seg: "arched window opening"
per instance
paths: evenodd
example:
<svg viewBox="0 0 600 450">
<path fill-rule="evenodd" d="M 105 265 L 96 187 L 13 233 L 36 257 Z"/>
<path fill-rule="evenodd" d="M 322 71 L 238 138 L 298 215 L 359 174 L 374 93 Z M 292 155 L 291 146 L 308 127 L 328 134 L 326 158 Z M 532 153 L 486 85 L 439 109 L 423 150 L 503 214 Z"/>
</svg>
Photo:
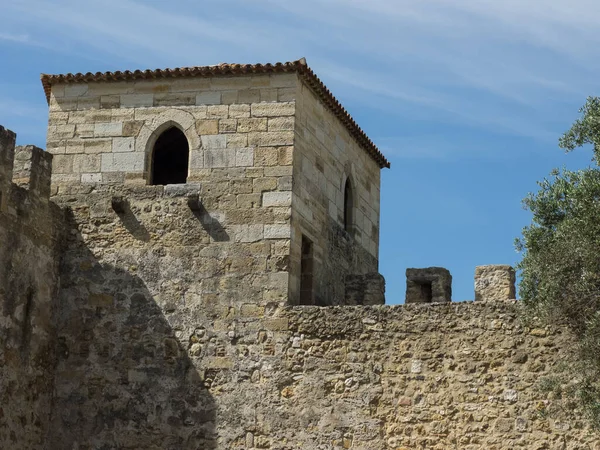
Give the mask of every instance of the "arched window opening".
<svg viewBox="0 0 600 450">
<path fill-rule="evenodd" d="M 349 177 L 346 181 L 344 192 L 344 228 L 346 232 L 351 233 L 353 224 L 353 193 L 351 183 Z"/>
<path fill-rule="evenodd" d="M 178 184 L 186 183 L 188 174 L 189 152 L 189 147 L 187 139 L 182 131 L 175 127 L 171 127 L 162 133 L 157 140 L 154 146 L 152 156 L 152 171 L 151 184 L 155 185 Z"/>
</svg>

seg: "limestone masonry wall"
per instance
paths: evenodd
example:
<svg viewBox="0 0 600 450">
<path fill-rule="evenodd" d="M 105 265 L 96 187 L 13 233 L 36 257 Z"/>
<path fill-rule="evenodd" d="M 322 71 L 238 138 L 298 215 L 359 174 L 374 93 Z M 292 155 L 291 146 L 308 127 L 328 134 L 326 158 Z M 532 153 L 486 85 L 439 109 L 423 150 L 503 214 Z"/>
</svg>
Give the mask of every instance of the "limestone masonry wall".
<svg viewBox="0 0 600 450">
<path fill-rule="evenodd" d="M 52 402 L 52 394 L 54 383 L 54 349 L 56 341 L 54 323 L 59 273 L 59 236 L 57 232 L 61 217 L 57 206 L 49 202 L 51 155 L 31 146 L 15 148 L 15 134 L 0 126 L 0 449 L 45 449 Z"/>
<path fill-rule="evenodd" d="M 445 296 L 433 291 L 433 279 L 413 278 L 423 292 L 418 301 L 437 303 L 384 306 L 384 278 L 378 274 L 380 167 L 296 72 L 261 75 L 162 78 L 158 80 L 55 83 L 51 85 L 47 153 L 32 146 L 14 148 L 15 134 L 0 127 L 0 449 L 68 450 L 295 449 L 335 450 L 478 449 L 600 449 L 600 436 L 590 431 L 578 407 L 543 387 L 567 381 L 556 378 L 569 363 L 569 336 L 563 329 L 540 328 L 535 319 L 524 322 L 514 295 L 514 271 L 509 266 L 483 266 L 476 269 L 476 303 L 450 303 L 450 273 L 445 276 Z M 174 125 L 184 133 L 191 151 L 187 183 L 150 186 L 153 147 L 161 134 Z"/>
<path fill-rule="evenodd" d="M 254 194 L 273 190 L 287 191 L 291 189 L 291 156 L 293 141 L 294 105 L 297 74 L 287 74 L 205 78 L 166 79 L 116 82 L 100 82 L 52 85 L 47 142 L 47 150 L 55 155 L 53 183 L 60 187 L 75 183 L 125 183 L 146 184 L 149 176 L 151 149 L 161 132 L 174 124 L 184 132 L 190 147 L 189 181 L 203 180 L 210 174 L 220 170 L 225 178 L 242 178 L 248 175 L 250 186 L 240 186 L 244 194 Z M 268 200 L 283 202 L 282 194 Z M 252 185 L 252 178 L 267 178 Z"/>
<path fill-rule="evenodd" d="M 292 228 L 290 282 L 290 303 L 298 303 L 300 287 L 300 270 L 302 235 L 306 236 L 313 244 L 314 264 L 314 282 L 315 303 L 332 305 L 345 303 L 345 289 L 344 280 L 347 275 L 378 273 L 380 174 L 379 165 L 361 148 L 343 125 L 318 99 L 314 92 L 299 79 L 296 100 L 296 120 L 293 171 Z M 344 189 L 347 178 L 351 182 L 353 193 L 353 216 L 350 232 L 344 231 Z"/>
<path fill-rule="evenodd" d="M 562 343 L 570 337 L 560 330 L 542 329 L 520 323 L 516 301 L 365 307 L 288 307 L 279 300 L 287 285 L 278 274 L 265 271 L 271 246 L 263 242 L 236 247 L 225 241 L 211 241 L 207 230 L 189 208 L 186 195 L 160 187 L 95 187 L 87 194 L 57 196 L 54 200 L 73 211 L 65 227 L 70 231 L 62 263 L 54 410 L 48 448 L 265 449 L 419 449 L 600 448 L 600 439 L 588 430 L 578 411 L 561 410 L 563 403 L 537 387 L 542 380 L 554 376 L 567 359 Z M 128 199 L 129 213 L 118 215 L 111 207 L 113 197 Z"/>
</svg>

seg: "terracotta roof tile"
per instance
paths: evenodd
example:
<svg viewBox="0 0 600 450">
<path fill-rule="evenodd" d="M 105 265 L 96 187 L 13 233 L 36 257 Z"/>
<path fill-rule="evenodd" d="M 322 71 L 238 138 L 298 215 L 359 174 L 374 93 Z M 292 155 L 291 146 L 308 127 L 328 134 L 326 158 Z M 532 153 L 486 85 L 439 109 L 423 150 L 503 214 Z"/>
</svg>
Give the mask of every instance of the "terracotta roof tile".
<svg viewBox="0 0 600 450">
<path fill-rule="evenodd" d="M 165 69 L 85 73 L 71 73 L 55 75 L 41 74 L 41 80 L 48 103 L 50 99 L 51 86 L 60 83 L 70 83 L 104 81 L 124 81 L 167 78 L 194 77 L 205 77 L 252 74 L 289 73 L 296 72 L 317 95 L 336 117 L 342 122 L 349 132 L 380 166 L 389 168 L 390 164 L 386 158 L 358 125 L 346 110 L 302 58 L 292 62 L 270 64 L 221 64 L 213 66 L 183 67 L 184 68 Z"/>
</svg>

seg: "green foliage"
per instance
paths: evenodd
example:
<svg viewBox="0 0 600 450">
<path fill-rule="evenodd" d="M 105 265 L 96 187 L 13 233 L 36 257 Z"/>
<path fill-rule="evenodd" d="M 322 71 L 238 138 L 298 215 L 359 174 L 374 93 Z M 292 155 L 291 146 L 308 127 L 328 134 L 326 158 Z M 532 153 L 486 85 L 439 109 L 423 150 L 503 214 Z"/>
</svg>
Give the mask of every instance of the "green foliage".
<svg viewBox="0 0 600 450">
<path fill-rule="evenodd" d="M 593 147 L 595 165 L 579 171 L 554 170 L 549 177 L 538 183 L 541 190 L 524 198 L 524 207 L 533 213 L 532 224 L 524 228 L 522 238 L 516 241 L 517 250 L 523 252 L 523 258 L 518 267 L 521 271 L 520 294 L 529 313 L 533 313 L 551 323 L 567 324 L 574 332 L 578 339 L 578 353 L 581 362 L 578 375 L 581 379 L 579 395 L 594 424 L 600 425 L 600 358 L 600 166 L 600 98 L 589 98 L 581 111 L 581 116 L 559 141 L 559 146 L 568 151 L 590 143 Z"/>
</svg>

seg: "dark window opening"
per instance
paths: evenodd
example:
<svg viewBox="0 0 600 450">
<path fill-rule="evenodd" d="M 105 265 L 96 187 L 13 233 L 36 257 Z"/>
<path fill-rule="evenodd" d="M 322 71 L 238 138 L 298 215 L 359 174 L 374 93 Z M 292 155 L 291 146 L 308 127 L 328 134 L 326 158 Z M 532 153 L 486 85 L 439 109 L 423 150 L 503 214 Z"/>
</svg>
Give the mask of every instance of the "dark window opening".
<svg viewBox="0 0 600 450">
<path fill-rule="evenodd" d="M 346 181 L 344 192 L 344 228 L 346 232 L 350 233 L 352 232 L 353 218 L 353 195 L 351 183 L 349 177 Z"/>
<path fill-rule="evenodd" d="M 300 305 L 314 305 L 313 294 L 313 246 L 311 241 L 302 235 L 301 262 L 300 298 Z"/>
<path fill-rule="evenodd" d="M 417 284 L 419 284 L 421 292 L 421 302 L 426 303 L 431 303 L 433 298 L 432 291 L 432 282 L 421 282 Z"/>
<path fill-rule="evenodd" d="M 189 148 L 187 139 L 182 131 L 175 127 L 171 127 L 162 133 L 157 140 L 154 146 L 152 156 L 152 171 L 151 184 L 155 185 L 178 184 L 182 184 L 187 182 L 189 155 Z"/>
</svg>

